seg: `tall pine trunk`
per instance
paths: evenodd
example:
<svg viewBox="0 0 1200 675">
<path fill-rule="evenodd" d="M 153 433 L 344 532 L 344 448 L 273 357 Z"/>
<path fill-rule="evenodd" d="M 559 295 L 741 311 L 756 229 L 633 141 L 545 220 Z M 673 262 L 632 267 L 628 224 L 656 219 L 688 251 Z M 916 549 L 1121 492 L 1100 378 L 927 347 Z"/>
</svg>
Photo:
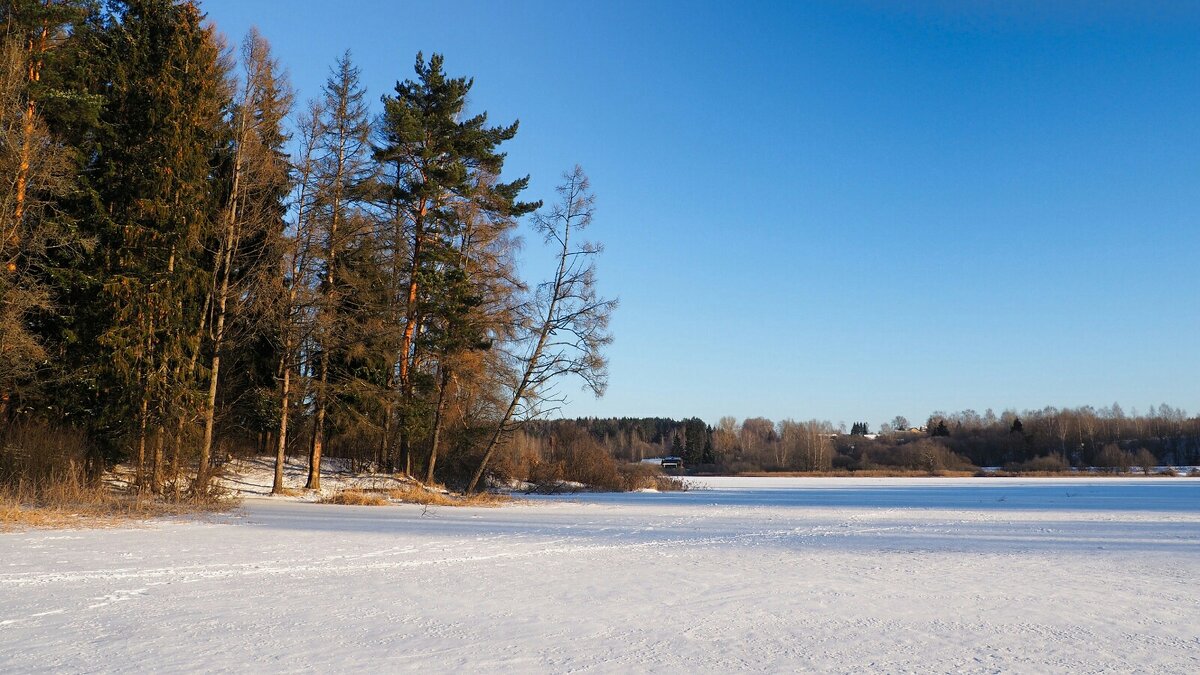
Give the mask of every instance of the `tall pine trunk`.
<svg viewBox="0 0 1200 675">
<path fill-rule="evenodd" d="M 27 99 L 22 120 L 22 135 L 19 152 L 18 170 L 15 180 L 15 188 L 13 221 L 15 228 L 15 236 L 19 236 L 21 222 L 24 218 L 32 156 L 32 148 L 37 116 L 36 104 L 31 94 L 27 93 Z M 48 46 L 49 24 L 43 23 L 36 37 L 31 37 L 28 42 L 27 81 L 32 86 L 39 82 L 44 55 Z"/>
<path fill-rule="evenodd" d="M 414 341 L 417 322 L 418 277 L 421 266 L 422 247 L 424 236 L 424 223 L 429 206 L 426 200 L 421 198 L 414 225 L 413 244 L 407 297 L 405 324 L 400 349 L 400 385 L 402 410 L 407 410 L 412 406 L 413 390 L 411 372 L 416 360 Z M 411 442 L 409 424 L 403 423 L 400 430 L 401 440 L 401 452 L 405 475 L 411 475 Z"/>
</svg>

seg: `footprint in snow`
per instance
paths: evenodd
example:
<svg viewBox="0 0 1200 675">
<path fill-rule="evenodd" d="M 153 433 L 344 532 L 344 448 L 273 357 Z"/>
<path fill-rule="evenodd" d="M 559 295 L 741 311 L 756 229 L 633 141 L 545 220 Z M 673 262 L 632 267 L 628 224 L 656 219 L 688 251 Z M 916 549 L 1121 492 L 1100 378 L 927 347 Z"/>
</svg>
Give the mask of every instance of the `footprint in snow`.
<svg viewBox="0 0 1200 675">
<path fill-rule="evenodd" d="M 91 605 L 86 609 L 94 609 L 129 600 L 139 596 L 143 596 L 148 592 L 148 588 L 139 588 L 141 589 L 122 590 L 118 590 L 106 595 L 92 599 L 101 601 Z"/>
</svg>

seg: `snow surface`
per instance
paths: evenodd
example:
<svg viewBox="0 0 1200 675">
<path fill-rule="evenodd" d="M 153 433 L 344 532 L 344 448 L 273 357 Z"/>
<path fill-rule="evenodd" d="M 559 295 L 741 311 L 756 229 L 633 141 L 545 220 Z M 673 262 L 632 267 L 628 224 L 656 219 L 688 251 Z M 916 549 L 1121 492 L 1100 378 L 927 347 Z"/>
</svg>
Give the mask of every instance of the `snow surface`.
<svg viewBox="0 0 1200 675">
<path fill-rule="evenodd" d="M 196 671 L 279 672 L 313 671 L 442 672 L 459 669 L 499 672 L 723 672 L 732 670 L 854 672 L 1200 672 L 1200 479 L 727 479 L 702 479 L 708 488 L 685 493 L 589 494 L 541 498 L 502 508 L 349 507 L 252 498 L 237 513 L 194 521 L 161 521 L 117 530 L 29 531 L 0 535 L 0 672 Z"/>
</svg>

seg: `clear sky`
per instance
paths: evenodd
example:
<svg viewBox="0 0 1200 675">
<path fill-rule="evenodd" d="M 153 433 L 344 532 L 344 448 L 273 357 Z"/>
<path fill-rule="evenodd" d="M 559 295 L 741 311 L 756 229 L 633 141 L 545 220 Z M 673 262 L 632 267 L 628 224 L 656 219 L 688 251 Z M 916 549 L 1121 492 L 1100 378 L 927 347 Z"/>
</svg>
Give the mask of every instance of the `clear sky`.
<svg viewBox="0 0 1200 675">
<path fill-rule="evenodd" d="M 416 51 L 444 53 L 449 73 L 475 77 L 471 103 L 498 123 L 520 118 L 521 132 L 509 146 L 508 175 L 533 174 L 531 196 L 549 199 L 560 172 L 579 162 L 591 176 L 599 205 L 592 236 L 607 245 L 598 269 L 604 294 L 619 297 L 608 395 L 598 401 L 580 390 L 565 411 L 566 416 L 751 416 L 879 423 L 901 413 L 915 422 L 938 410 L 1122 404 L 1127 412 L 1165 401 L 1194 413 L 1200 408 L 1200 275 L 1200 3 L 992 1 L 666 2 L 453 2 L 202 0 L 210 17 L 233 41 L 257 24 L 288 68 L 302 98 L 315 95 L 337 55 L 350 48 L 374 100 L 411 74 Z M 529 272 L 536 272 L 538 239 L 528 238 Z"/>
</svg>

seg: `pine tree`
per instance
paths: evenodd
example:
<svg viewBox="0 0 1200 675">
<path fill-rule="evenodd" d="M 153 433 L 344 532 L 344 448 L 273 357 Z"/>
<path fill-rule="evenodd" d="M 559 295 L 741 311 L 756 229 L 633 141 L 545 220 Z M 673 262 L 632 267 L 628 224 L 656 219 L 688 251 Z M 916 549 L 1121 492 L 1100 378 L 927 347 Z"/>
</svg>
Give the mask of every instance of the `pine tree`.
<svg viewBox="0 0 1200 675">
<path fill-rule="evenodd" d="M 82 20 L 84 13 L 79 0 L 7 0 L 0 3 L 0 177 L 0 288 L 0 417 L 15 412 L 13 395 L 33 396 L 48 377 L 52 364 L 46 332 L 39 330 L 38 322 L 48 315 L 56 292 L 53 250 L 67 250 L 78 243 L 68 218 L 58 204 L 73 187 L 75 173 L 70 151 L 47 122 L 42 102 L 47 99 L 71 100 L 57 83 L 63 44 L 70 38 L 72 26 Z"/>
<path fill-rule="evenodd" d="M 430 321 L 433 308 L 424 278 L 441 274 L 439 268 L 454 264 L 454 241 L 461 234 L 462 220 L 456 216 L 455 207 L 465 201 L 480 209 L 505 217 L 516 217 L 532 211 L 539 205 L 519 202 L 517 198 L 528 182 L 528 176 L 508 183 L 480 180 L 480 176 L 500 176 L 505 158 L 497 146 L 515 136 L 518 124 L 489 128 L 485 112 L 463 118 L 472 79 L 448 77 L 443 71 L 443 58 L 435 53 L 428 62 L 418 53 L 415 66 L 416 79 L 397 83 L 394 96 L 386 97 L 378 134 L 380 141 L 374 153 L 377 160 L 388 166 L 389 180 L 380 181 L 380 192 L 409 234 L 407 245 L 408 263 L 403 296 L 395 303 L 404 307 L 403 326 L 395 358 L 396 382 L 401 403 L 400 445 L 401 465 L 406 473 L 413 471 L 411 450 L 418 364 L 422 363 L 423 345 L 417 340 L 421 327 Z"/>
</svg>

